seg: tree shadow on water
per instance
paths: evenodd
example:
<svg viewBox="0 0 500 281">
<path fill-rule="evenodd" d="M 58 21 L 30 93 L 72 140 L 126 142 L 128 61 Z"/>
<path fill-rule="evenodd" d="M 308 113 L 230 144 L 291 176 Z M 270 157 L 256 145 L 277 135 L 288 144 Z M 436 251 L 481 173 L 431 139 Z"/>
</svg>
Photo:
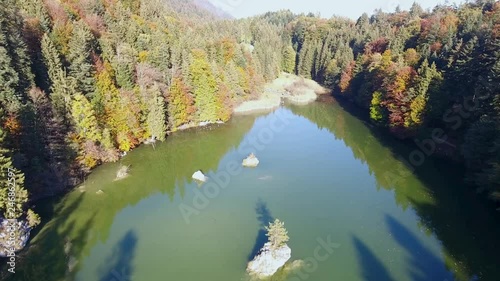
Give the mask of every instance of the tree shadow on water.
<svg viewBox="0 0 500 281">
<path fill-rule="evenodd" d="M 389 273 L 382 263 L 369 248 L 365 243 L 361 241 L 358 237 L 354 236 L 352 239 L 357 252 L 358 260 L 362 267 L 364 280 L 369 281 L 375 281 L 373 280 L 382 281 L 394 281 L 391 277 Z"/>
<path fill-rule="evenodd" d="M 265 228 L 268 224 L 274 220 L 268 208 L 266 203 L 260 198 L 257 202 L 255 209 L 257 216 L 257 220 L 259 221 L 260 227 L 252 250 L 247 258 L 250 262 L 257 255 L 259 251 L 264 245 L 268 240 Z"/>
<path fill-rule="evenodd" d="M 402 247 L 411 255 L 410 266 L 410 275 L 413 281 L 441 280 L 454 280 L 453 276 L 447 270 L 442 260 L 435 255 L 423 245 L 415 235 L 393 217 L 389 215 L 386 215 L 385 219 L 388 226 L 389 230 L 394 238 L 399 244 Z"/>
<path fill-rule="evenodd" d="M 16 264 L 16 273 L 9 275 L 5 267 L 0 274 L 0 280 L 33 280 L 33 276 L 37 276 L 37 280 L 61 280 L 67 277 L 71 278 L 71 273 L 67 276 L 68 272 L 68 264 L 69 256 L 79 256 L 84 245 L 85 245 L 88 232 L 94 220 L 94 216 L 91 215 L 84 220 L 82 219 L 78 224 L 74 221 L 68 221 L 71 216 L 79 207 L 85 195 L 81 194 L 75 197 L 66 197 L 54 199 L 54 202 L 61 200 L 59 203 L 51 203 L 42 214 L 42 224 L 33 232 L 26 248 L 17 255 L 18 261 Z M 73 246 L 70 251 L 65 249 L 69 237 Z M 80 235 L 70 235 L 77 232 Z"/>
<path fill-rule="evenodd" d="M 138 239 L 136 235 L 133 231 L 128 231 L 118 244 L 114 247 L 112 255 L 106 259 L 107 263 L 106 266 L 100 268 L 99 271 L 100 278 L 99 281 L 130 281 L 133 272 L 133 268 L 132 264 Z"/>
</svg>

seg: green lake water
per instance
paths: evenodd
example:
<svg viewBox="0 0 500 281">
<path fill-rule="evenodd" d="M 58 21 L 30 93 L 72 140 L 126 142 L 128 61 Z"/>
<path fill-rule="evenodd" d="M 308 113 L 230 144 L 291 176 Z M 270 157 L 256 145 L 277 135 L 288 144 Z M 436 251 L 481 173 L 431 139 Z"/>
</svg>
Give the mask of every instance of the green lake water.
<svg viewBox="0 0 500 281">
<path fill-rule="evenodd" d="M 93 172 L 82 186 L 60 199 L 38 205 L 45 221 L 32 239 L 30 248 L 21 254 L 16 267 L 17 273 L 8 280 L 147 281 L 227 281 L 250 280 L 245 271 L 247 263 L 266 240 L 261 227 L 274 217 L 284 221 L 289 234 L 292 260 L 305 260 L 303 268 L 280 271 L 271 280 L 304 280 L 323 281 L 346 280 L 405 281 L 500 280 L 500 234 L 498 218 L 473 191 L 461 185 L 462 173 L 458 170 L 430 158 L 413 171 L 404 160 L 415 149 L 379 136 L 367 125 L 334 103 L 318 103 L 305 106 L 287 106 L 270 113 L 235 117 L 227 124 L 190 130 L 173 134 L 164 143 L 141 147 L 128 154 L 118 163 L 104 165 Z M 261 164 L 255 169 L 241 169 L 241 161 L 251 152 L 255 152 Z M 114 180 L 120 164 L 131 165 L 130 176 L 120 181 Z M 200 187 L 190 176 L 200 168 L 210 179 Z M 100 189 L 104 194 L 95 194 Z"/>
</svg>

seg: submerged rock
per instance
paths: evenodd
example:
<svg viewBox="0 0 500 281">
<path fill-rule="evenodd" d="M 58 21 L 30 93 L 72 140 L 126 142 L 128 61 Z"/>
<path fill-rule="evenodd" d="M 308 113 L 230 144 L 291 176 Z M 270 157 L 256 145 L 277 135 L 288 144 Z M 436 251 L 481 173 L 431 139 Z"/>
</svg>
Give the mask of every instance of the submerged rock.
<svg viewBox="0 0 500 281">
<path fill-rule="evenodd" d="M 121 166 L 117 173 L 116 178 L 116 180 L 119 180 L 124 178 L 128 176 L 130 166 Z"/>
<path fill-rule="evenodd" d="M 28 241 L 30 236 L 30 232 L 32 229 L 29 225 L 27 221 L 23 220 L 11 220 L 0 218 L 0 257 L 6 257 L 13 252 L 17 252 L 23 249 L 26 245 Z"/>
<path fill-rule="evenodd" d="M 278 249 L 272 249 L 271 245 L 268 241 L 264 246 L 259 252 L 253 260 L 248 264 L 247 268 L 247 272 L 260 278 L 263 278 L 271 276 L 284 266 L 287 261 L 291 258 L 291 249 L 286 244 Z"/>
<path fill-rule="evenodd" d="M 252 167 L 250 168 L 257 167 L 260 163 L 256 156 L 252 153 L 245 159 L 244 158 L 242 165 L 245 167 Z"/>
<path fill-rule="evenodd" d="M 207 177 L 200 171 L 195 172 L 192 176 L 192 178 L 200 182 L 205 182 L 207 181 Z"/>
<path fill-rule="evenodd" d="M 101 195 L 105 193 L 101 190 L 98 190 L 96 193 L 97 195 Z"/>
<path fill-rule="evenodd" d="M 144 141 L 145 146 L 146 145 L 150 145 L 155 144 L 157 140 L 156 136 L 152 136 L 152 137 Z"/>
</svg>

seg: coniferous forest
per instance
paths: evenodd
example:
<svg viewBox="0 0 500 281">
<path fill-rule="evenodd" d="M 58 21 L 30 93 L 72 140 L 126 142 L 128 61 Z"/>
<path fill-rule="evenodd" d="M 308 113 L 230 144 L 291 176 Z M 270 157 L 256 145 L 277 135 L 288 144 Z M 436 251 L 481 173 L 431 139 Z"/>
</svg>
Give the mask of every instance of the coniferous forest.
<svg viewBox="0 0 500 281">
<path fill-rule="evenodd" d="M 214 14 L 202 8 L 198 2 L 177 0 L 4 0 L 0 8 L 0 127 L 0 157 L 2 189 L 0 193 L 0 209 L 5 213 L 9 172 L 14 173 L 17 180 L 16 203 L 20 210 L 13 217 L 36 216 L 29 208 L 33 200 L 57 194 L 82 182 L 91 169 L 103 163 L 117 161 L 122 154 L 150 139 L 164 140 L 175 131 L 200 122 L 228 121 L 235 105 L 258 96 L 266 83 L 276 78 L 282 72 L 293 73 L 316 81 L 331 89 L 334 96 L 359 107 L 374 125 L 403 140 L 429 139 L 438 127 L 447 138 L 435 148 L 443 156 L 462 163 L 467 169 L 463 179 L 494 200 L 500 199 L 500 2 L 481 0 L 457 6 L 442 5 L 426 11 L 415 3 L 408 12 L 396 9 L 393 13 L 377 11 L 372 15 L 362 14 L 357 21 L 339 17 L 325 18 L 313 14 L 297 15 L 287 11 L 274 12 L 252 18 L 237 20 Z"/>
</svg>

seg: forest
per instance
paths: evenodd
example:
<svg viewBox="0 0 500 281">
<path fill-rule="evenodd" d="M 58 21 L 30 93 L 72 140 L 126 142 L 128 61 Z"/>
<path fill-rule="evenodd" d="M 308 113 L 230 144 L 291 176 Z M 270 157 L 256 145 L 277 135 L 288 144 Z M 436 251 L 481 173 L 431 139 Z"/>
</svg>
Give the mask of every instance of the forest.
<svg viewBox="0 0 500 281">
<path fill-rule="evenodd" d="M 390 14 L 377 10 L 372 15 L 362 14 L 357 21 L 335 16 L 327 19 L 315 14 L 297 15 L 289 11 L 272 12 L 252 18 L 236 20 L 207 11 L 196 1 L 168 0 L 5 0 L 0 7 L 0 127 L 0 161 L 1 170 L 0 210 L 6 218 L 26 217 L 35 223 L 38 217 L 29 207 L 38 199 L 55 195 L 81 183 L 92 169 L 100 164 L 119 160 L 120 155 L 151 139 L 163 141 L 173 132 L 200 122 L 224 122 L 230 119 L 233 107 L 244 101 L 258 97 L 266 82 L 272 81 L 282 72 L 293 73 L 316 81 L 331 89 L 334 97 L 357 105 L 374 125 L 402 140 L 429 138 L 437 128 L 444 131 L 447 139 L 436 146 L 439 154 L 466 166 L 464 180 L 494 200 L 500 200 L 500 2 L 481 0 L 460 5 L 441 5 L 426 11 L 415 3 L 408 12 L 397 9 Z M 7 214 L 8 182 L 14 177 L 16 181 L 15 201 L 17 212 Z"/>
</svg>

